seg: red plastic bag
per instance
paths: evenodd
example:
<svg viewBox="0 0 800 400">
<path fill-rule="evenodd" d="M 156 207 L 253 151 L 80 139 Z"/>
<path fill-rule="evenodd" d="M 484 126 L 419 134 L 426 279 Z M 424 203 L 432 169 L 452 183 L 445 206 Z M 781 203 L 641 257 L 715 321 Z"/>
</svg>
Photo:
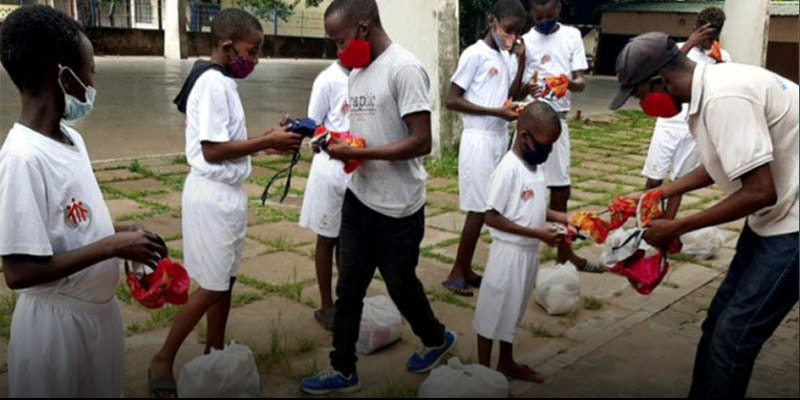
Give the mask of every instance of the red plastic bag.
<svg viewBox="0 0 800 400">
<path fill-rule="evenodd" d="M 644 295 L 650 294 L 655 287 L 661 282 L 666 275 L 669 269 L 669 265 L 664 254 L 660 251 L 655 255 L 648 257 L 644 257 L 646 251 L 638 250 L 633 256 L 626 260 L 618 263 L 609 269 L 609 271 L 626 277 L 637 292 Z"/>
<path fill-rule="evenodd" d="M 188 294 L 190 287 L 190 280 L 188 274 L 182 265 L 167 258 L 159 262 L 154 272 L 148 274 L 143 271 L 132 269 L 126 260 L 125 266 L 127 277 L 127 284 L 133 298 L 147 308 L 154 309 L 160 308 L 166 303 L 178 305 L 184 305 L 188 300 Z"/>
<path fill-rule="evenodd" d="M 343 142 L 354 148 L 366 148 L 366 142 L 364 138 L 355 136 L 347 132 L 335 132 L 329 131 L 323 126 L 319 126 L 314 135 L 314 140 L 319 141 L 320 145 L 323 149 L 327 148 L 328 144 L 331 139 Z M 363 164 L 365 160 L 348 160 L 344 162 L 344 169 L 345 173 L 350 174 Z"/>
</svg>

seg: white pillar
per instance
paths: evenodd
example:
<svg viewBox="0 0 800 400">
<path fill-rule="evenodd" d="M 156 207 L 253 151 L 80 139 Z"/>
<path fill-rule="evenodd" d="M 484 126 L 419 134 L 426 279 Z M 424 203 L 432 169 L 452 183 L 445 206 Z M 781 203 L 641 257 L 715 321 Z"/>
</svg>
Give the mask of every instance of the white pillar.
<svg viewBox="0 0 800 400">
<path fill-rule="evenodd" d="M 184 43 L 186 39 L 185 28 L 186 24 L 185 9 L 186 5 L 185 0 L 165 0 L 164 44 L 164 56 L 169 59 L 177 59 L 186 58 L 186 53 Z"/>
<path fill-rule="evenodd" d="M 432 155 L 440 156 L 443 148 L 449 148 L 454 146 L 458 132 L 454 127 L 458 120 L 457 114 L 445 110 L 446 96 L 450 86 L 450 78 L 457 66 L 459 55 L 459 31 L 458 27 L 459 9 L 457 0 L 377 0 L 383 25 L 391 39 L 415 54 L 423 64 L 430 78 L 432 106 L 433 110 L 431 118 L 433 145 Z"/>
<path fill-rule="evenodd" d="M 769 12 L 770 0 L 726 0 L 725 5 L 726 22 L 720 39 L 724 48 L 729 51 L 734 62 L 763 66 L 766 64 L 766 57 L 769 38 Z"/>
</svg>

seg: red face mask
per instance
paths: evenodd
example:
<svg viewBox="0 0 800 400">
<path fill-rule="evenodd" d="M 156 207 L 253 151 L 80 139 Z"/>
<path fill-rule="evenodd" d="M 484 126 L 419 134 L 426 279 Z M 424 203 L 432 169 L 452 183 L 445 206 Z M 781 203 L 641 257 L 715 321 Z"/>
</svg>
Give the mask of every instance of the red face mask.
<svg viewBox="0 0 800 400">
<path fill-rule="evenodd" d="M 640 103 L 640 105 L 644 113 L 651 117 L 670 118 L 680 113 L 680 109 L 678 109 L 671 95 L 663 92 L 649 92 Z"/>
<path fill-rule="evenodd" d="M 341 63 L 345 68 L 352 69 L 358 69 L 367 67 L 371 61 L 371 47 L 369 42 L 363 39 L 354 38 L 343 50 L 338 53 L 338 57 Z"/>
</svg>

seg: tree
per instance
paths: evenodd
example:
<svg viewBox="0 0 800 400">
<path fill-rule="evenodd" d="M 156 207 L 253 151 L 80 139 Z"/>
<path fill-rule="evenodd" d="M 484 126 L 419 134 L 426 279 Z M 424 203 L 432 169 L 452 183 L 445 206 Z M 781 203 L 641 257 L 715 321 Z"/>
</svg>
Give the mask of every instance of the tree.
<svg viewBox="0 0 800 400">
<path fill-rule="evenodd" d="M 272 20 L 276 14 L 281 19 L 285 21 L 292 15 L 295 7 L 299 4 L 301 0 L 236 0 L 236 6 L 247 9 L 252 12 L 258 17 L 265 20 Z M 304 0 L 307 7 L 317 7 L 324 0 Z"/>
</svg>

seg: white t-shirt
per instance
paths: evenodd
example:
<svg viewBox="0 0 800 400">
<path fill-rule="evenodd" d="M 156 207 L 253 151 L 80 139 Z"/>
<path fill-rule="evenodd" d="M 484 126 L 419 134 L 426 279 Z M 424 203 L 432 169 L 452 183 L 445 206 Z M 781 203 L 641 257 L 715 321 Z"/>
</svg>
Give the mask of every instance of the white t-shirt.
<svg viewBox="0 0 800 400">
<path fill-rule="evenodd" d="M 349 72 L 337 62 L 335 62 L 320 73 L 313 84 L 308 109 L 308 117 L 332 131 L 337 132 L 346 132 L 350 130 L 348 114 L 350 107 L 348 100 L 348 78 Z"/>
<path fill-rule="evenodd" d="M 533 171 L 513 151 L 509 151 L 495 169 L 491 177 L 486 210 L 495 210 L 511 221 L 521 226 L 536 229 L 545 228 L 548 199 L 548 190 L 542 166 Z M 492 239 L 528 247 L 533 246 L 538 246 L 539 240 L 502 231 L 494 228 L 490 228 Z"/>
<path fill-rule="evenodd" d="M 740 177 L 755 168 L 769 163 L 777 195 L 777 204 L 748 215 L 748 225 L 757 235 L 768 236 L 797 232 L 799 223 L 798 200 L 798 191 L 800 187 L 800 165 L 798 158 L 800 115 L 800 92 L 797 84 L 763 68 L 744 64 L 728 63 L 709 65 L 698 63 L 694 71 L 689 116 L 690 132 L 695 138 L 702 162 L 711 177 L 726 193 L 731 194 L 741 188 Z"/>
<path fill-rule="evenodd" d="M 217 163 L 209 163 L 204 159 L 201 142 L 205 141 L 219 143 L 247 140 L 247 132 L 244 112 L 234 79 L 227 77 L 217 70 L 209 69 L 198 78 L 187 100 L 186 115 L 186 155 L 193 174 L 218 182 L 236 186 L 241 185 L 251 174 L 251 164 L 249 156 Z"/>
<path fill-rule="evenodd" d="M 70 146 L 55 141 L 17 122 L 10 131 L 0 152 L 0 255 L 20 254 L 34 256 L 51 256 L 87 246 L 115 233 L 112 220 L 94 174 L 83 139 L 75 130 L 62 125 L 63 129 L 74 145 Z M 86 301 L 97 303 L 109 301 L 113 297 L 119 281 L 119 265 L 117 259 L 108 259 L 63 279 L 19 291 L 27 294 L 51 293 L 55 292 Z"/>
<path fill-rule="evenodd" d="M 411 53 L 397 44 L 393 44 L 366 68 L 351 71 L 349 83 L 351 133 L 365 138 L 367 147 L 381 147 L 395 143 L 408 137 L 410 133 L 402 117 L 414 113 L 431 111 L 429 78 L 420 61 Z M 400 161 L 368 160 L 354 172 L 348 187 L 360 201 L 375 211 L 394 218 L 400 218 L 411 215 L 418 211 L 425 203 L 425 181 L 427 177 L 421 157 Z"/>
<path fill-rule="evenodd" d="M 493 49 L 481 39 L 463 52 L 460 58 L 457 70 L 450 81 L 465 90 L 464 97 L 469 102 L 479 106 L 490 108 L 501 108 L 509 97 L 509 90 L 513 81 L 506 61 L 500 51 Z M 501 118 L 490 116 L 461 113 L 464 130 L 475 130 L 507 135 L 508 129 L 508 123 Z"/>
<path fill-rule="evenodd" d="M 558 23 L 559 29 L 549 35 L 543 35 L 532 28 L 528 33 L 522 36 L 526 49 L 526 68 L 522 82 L 528 83 L 533 76 L 537 70 L 540 85 L 544 86 L 546 78 L 562 75 L 566 75 L 570 80 L 574 80 L 573 71 L 584 71 L 588 68 L 582 36 L 578 29 Z M 564 98 L 558 99 L 552 94 L 542 98 L 558 112 L 566 112 L 570 110 L 571 104 L 571 92 L 568 91 Z M 516 73 L 517 68 L 515 58 L 509 58 L 514 62 L 509 62 L 512 75 Z M 532 96 L 528 96 L 528 101 L 532 100 Z"/>
<path fill-rule="evenodd" d="M 688 133 L 689 128 L 688 123 L 688 105 L 683 103 L 681 111 L 679 114 L 671 118 L 657 118 L 656 121 L 655 129 L 669 129 Z M 687 55 L 689 59 L 698 63 L 712 64 L 712 65 L 718 62 L 709 56 L 710 50 L 705 52 L 694 46 Z M 731 62 L 730 54 L 726 50 L 721 50 L 723 62 Z M 677 43 L 678 48 L 682 48 L 686 42 Z"/>
</svg>

